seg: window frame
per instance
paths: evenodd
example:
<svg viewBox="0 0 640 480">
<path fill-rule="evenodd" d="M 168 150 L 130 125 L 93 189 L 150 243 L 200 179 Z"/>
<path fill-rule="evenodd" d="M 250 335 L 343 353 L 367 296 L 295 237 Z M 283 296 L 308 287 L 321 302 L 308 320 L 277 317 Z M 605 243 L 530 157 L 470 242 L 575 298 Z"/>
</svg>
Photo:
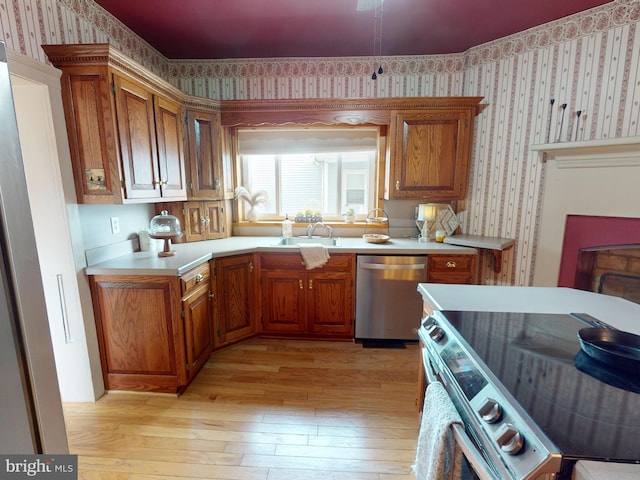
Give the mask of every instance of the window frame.
<svg viewBox="0 0 640 480">
<path fill-rule="evenodd" d="M 339 154 L 337 179 L 338 184 L 335 188 L 337 197 L 336 213 L 329 214 L 323 213 L 323 220 L 328 222 L 343 221 L 343 216 L 347 207 L 341 204 L 346 203 L 346 180 L 345 175 L 352 174 L 364 174 L 366 183 L 364 213 L 379 207 L 379 201 L 380 175 L 385 173 L 380 168 L 384 158 L 384 148 L 380 147 L 386 143 L 385 130 L 376 125 L 359 125 L 361 126 L 330 127 L 333 131 L 342 128 L 352 130 L 360 128 L 370 132 L 375 130 L 376 142 L 368 160 L 368 167 L 346 168 L 342 155 Z M 268 213 L 261 212 L 260 219 L 265 222 L 282 221 L 287 213 L 291 219 L 299 212 L 285 212 L 279 213 L 282 208 L 281 204 L 282 180 L 282 158 L 287 152 L 274 155 L 275 164 L 274 173 L 275 177 L 274 186 L 276 190 L 276 199 L 272 199 L 272 207 Z M 238 130 L 288 130 L 292 127 L 253 127 L 247 128 L 240 127 L 235 129 L 236 153 L 236 179 L 239 185 L 243 185 L 246 161 L 238 144 Z M 237 220 L 241 222 L 247 221 L 245 215 L 249 208 L 246 202 L 237 202 Z M 304 130 L 326 129 L 326 126 L 313 127 L 305 126 Z M 310 208 L 315 212 L 316 208 Z"/>
</svg>

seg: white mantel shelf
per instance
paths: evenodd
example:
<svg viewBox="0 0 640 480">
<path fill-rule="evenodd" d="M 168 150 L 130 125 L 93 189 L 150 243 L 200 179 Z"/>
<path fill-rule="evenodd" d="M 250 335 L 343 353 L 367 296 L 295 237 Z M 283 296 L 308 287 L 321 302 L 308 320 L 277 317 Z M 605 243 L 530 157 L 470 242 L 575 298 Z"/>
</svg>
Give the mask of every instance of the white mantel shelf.
<svg viewBox="0 0 640 480">
<path fill-rule="evenodd" d="M 604 167 L 619 167 L 640 166 L 640 136 L 628 137 L 577 142 L 565 142 L 542 144 L 530 146 L 530 150 L 542 153 L 545 160 L 556 160 L 558 168 L 581 168 Z"/>
</svg>

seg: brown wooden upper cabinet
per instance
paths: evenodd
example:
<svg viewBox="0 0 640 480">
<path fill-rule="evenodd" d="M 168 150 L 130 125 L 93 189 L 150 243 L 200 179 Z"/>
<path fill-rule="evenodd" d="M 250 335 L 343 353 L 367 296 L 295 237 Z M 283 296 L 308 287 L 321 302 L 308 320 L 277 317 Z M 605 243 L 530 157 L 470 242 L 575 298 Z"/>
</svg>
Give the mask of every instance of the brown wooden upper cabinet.
<svg viewBox="0 0 640 480">
<path fill-rule="evenodd" d="M 187 242 L 205 240 L 224 238 L 229 235 L 227 233 L 226 223 L 225 206 L 223 201 L 216 201 L 202 202 L 192 201 L 183 203 L 184 217 L 183 223 L 186 240 Z"/>
<path fill-rule="evenodd" d="M 190 199 L 199 200 L 218 200 L 224 198 L 224 191 L 222 179 L 222 145 L 220 117 L 219 112 L 189 109 L 187 113 L 187 137 L 189 162 L 188 195 Z"/>
<path fill-rule="evenodd" d="M 62 70 L 62 93 L 78 203 L 125 203 L 186 200 L 186 180 L 183 148 L 184 144 L 181 107 L 185 95 L 171 85 L 150 73 L 107 44 L 85 45 L 48 45 L 42 46 L 53 65 Z"/>
<path fill-rule="evenodd" d="M 384 199 L 413 199 L 433 201 L 462 199 L 466 196 L 474 119 L 478 111 L 478 97 L 460 98 L 462 102 L 469 101 L 468 105 L 458 106 L 454 105 L 441 108 L 425 108 L 418 110 L 393 110 L 391 116 L 388 164 L 386 170 Z"/>
</svg>

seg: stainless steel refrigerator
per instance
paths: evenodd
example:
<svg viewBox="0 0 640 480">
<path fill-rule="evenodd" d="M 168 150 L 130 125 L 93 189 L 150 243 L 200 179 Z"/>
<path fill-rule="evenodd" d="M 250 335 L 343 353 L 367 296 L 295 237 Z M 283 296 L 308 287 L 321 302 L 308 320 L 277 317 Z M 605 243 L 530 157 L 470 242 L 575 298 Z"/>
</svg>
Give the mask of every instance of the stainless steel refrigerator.
<svg viewBox="0 0 640 480">
<path fill-rule="evenodd" d="M 8 66 L 6 45 L 0 40 L 0 249 L 3 257 L 0 266 L 0 426 L 0 454 L 69 453 L 43 289 L 19 139 Z"/>
</svg>

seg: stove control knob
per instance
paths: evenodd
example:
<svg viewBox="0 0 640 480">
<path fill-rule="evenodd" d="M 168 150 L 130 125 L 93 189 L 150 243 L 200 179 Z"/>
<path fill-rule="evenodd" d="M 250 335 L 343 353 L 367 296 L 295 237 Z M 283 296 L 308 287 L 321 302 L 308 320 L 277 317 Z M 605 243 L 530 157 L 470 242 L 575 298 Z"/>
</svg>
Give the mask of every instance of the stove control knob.
<svg viewBox="0 0 640 480">
<path fill-rule="evenodd" d="M 444 336 L 444 331 L 438 326 L 434 324 L 431 328 L 429 328 L 427 332 L 431 339 L 437 342 L 439 342 Z"/>
<path fill-rule="evenodd" d="M 427 317 L 423 319 L 422 324 L 423 327 L 428 330 L 429 329 L 433 326 L 437 324 L 436 323 L 435 319 L 431 316 L 427 316 Z"/>
<path fill-rule="evenodd" d="M 524 446 L 524 438 L 519 431 L 509 424 L 503 424 L 497 431 L 497 436 L 496 440 L 502 451 L 510 455 L 516 455 L 521 452 Z"/>
<path fill-rule="evenodd" d="M 482 406 L 478 411 L 482 419 L 486 422 L 490 424 L 495 423 L 502 418 L 503 410 L 500 404 L 495 400 L 490 398 L 486 398 Z"/>
</svg>

